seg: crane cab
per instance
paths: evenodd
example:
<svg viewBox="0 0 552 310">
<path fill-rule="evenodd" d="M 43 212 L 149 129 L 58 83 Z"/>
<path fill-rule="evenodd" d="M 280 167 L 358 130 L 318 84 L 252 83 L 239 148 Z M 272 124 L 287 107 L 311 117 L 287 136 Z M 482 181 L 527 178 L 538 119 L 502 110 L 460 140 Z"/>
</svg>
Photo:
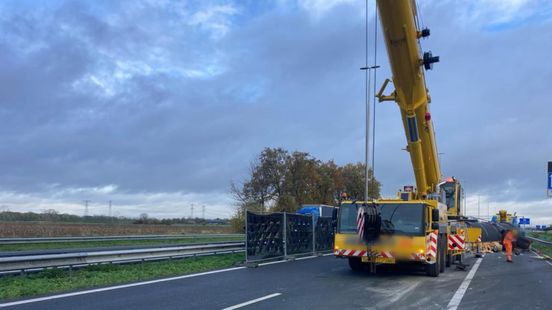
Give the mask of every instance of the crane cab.
<svg viewBox="0 0 552 310">
<path fill-rule="evenodd" d="M 434 200 L 416 200 L 383 199 L 366 202 L 360 201 L 343 201 L 339 209 L 337 231 L 335 238 L 334 256 L 347 258 L 352 269 L 360 269 L 365 264 L 393 264 L 407 262 L 414 262 L 428 265 L 428 274 L 435 276 L 440 268 L 444 268 L 447 236 L 448 231 L 446 205 Z M 379 220 L 373 222 L 365 218 L 364 227 L 359 227 L 358 220 L 366 208 L 371 208 L 377 211 Z M 377 232 L 374 238 L 370 239 L 365 236 L 366 231 Z"/>
</svg>

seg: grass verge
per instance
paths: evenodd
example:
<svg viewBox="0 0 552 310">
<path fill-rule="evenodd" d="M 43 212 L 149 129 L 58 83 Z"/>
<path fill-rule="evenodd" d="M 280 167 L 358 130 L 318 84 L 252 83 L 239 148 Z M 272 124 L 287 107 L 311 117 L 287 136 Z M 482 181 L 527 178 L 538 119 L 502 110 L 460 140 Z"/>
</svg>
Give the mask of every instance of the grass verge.
<svg viewBox="0 0 552 310">
<path fill-rule="evenodd" d="M 0 277 L 0 300 L 4 301 L 11 299 L 64 292 L 73 290 L 114 285 L 118 284 L 148 280 L 165 277 L 201 272 L 218 269 L 232 267 L 244 261 L 244 253 L 236 253 L 210 256 L 189 258 L 169 261 L 147 262 L 137 264 L 119 265 L 102 265 L 90 266 L 71 272 L 59 269 L 52 269 L 23 276 L 8 276 Z"/>
<path fill-rule="evenodd" d="M 539 244 L 538 242 L 533 242 L 531 246 L 532 248 L 533 249 L 550 257 L 552 257 L 552 246 L 543 244 Z"/>
<path fill-rule="evenodd" d="M 531 247 L 539 252 L 547 255 L 552 258 L 552 246 L 537 242 L 538 241 L 533 241 Z M 552 241 L 552 232 L 533 232 L 529 235 L 535 238 L 538 238 L 543 240 Z"/>
<path fill-rule="evenodd" d="M 14 244 L 6 244 L 0 245 L 0 252 L 5 251 L 16 251 L 37 250 L 58 249 L 81 248 L 95 248 L 119 246 L 132 246 L 165 245 L 177 244 L 194 243 L 222 242 L 225 241 L 242 241 L 245 239 L 238 237 L 199 237 L 197 238 L 167 239 L 135 240 L 111 240 L 95 241 L 73 242 L 32 243 Z"/>
</svg>

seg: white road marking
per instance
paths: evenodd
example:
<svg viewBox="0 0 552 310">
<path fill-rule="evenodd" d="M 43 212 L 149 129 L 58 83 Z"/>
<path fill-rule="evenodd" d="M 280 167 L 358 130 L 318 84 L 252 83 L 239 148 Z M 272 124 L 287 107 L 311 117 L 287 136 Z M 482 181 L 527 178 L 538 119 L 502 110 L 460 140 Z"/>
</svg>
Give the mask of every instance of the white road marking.
<svg viewBox="0 0 552 310">
<path fill-rule="evenodd" d="M 127 284 L 96 289 L 75 292 L 56 295 L 23 300 L 5 303 L 0 303 L 0 308 L 18 305 L 50 300 L 69 297 L 101 292 L 132 287 L 164 282 L 207 275 L 244 269 L 248 267 L 234 267 L 225 269 L 205 272 L 174 277 Z M 263 266 L 268 265 L 289 262 L 285 260 L 281 261 L 270 262 L 259 264 L 259 266 Z M 308 256 L 300 259 L 315 258 L 319 256 Z M 329 256 L 334 254 L 332 252 L 328 254 L 324 254 L 323 256 Z"/>
<path fill-rule="evenodd" d="M 0 308 L 5 307 L 18 305 L 32 303 L 49 300 L 94 293 L 113 290 L 125 288 L 145 285 L 176 280 L 195 277 L 206 275 L 221 273 L 225 272 L 238 270 L 248 268 L 246 267 L 235 267 L 231 268 L 211 271 L 200 273 L 186 275 L 162 279 L 147 281 L 115 286 L 96 289 L 82 291 L 62 294 L 50 296 L 17 301 L 5 303 L 0 304 Z"/>
<path fill-rule="evenodd" d="M 275 261 L 263 263 L 259 263 L 258 266 L 264 266 L 268 265 L 284 263 L 289 262 L 293 262 L 293 261 L 317 258 L 321 256 L 306 256 L 308 257 L 303 257 L 297 258 L 293 260 L 285 260 Z M 324 257 L 328 256 L 332 256 L 335 254 L 331 253 L 327 253 L 322 255 Z"/>
<path fill-rule="evenodd" d="M 259 263 L 258 266 L 265 266 L 275 264 L 277 264 L 289 262 L 288 260 L 282 260 L 278 261 L 275 261 L 263 263 Z"/>
<path fill-rule="evenodd" d="M 478 258 L 477 260 L 464 280 L 459 287 L 447 306 L 447 310 L 456 310 L 458 307 L 464 295 L 467 290 L 470 283 L 474 276 L 482 261 L 482 258 Z"/>
<path fill-rule="evenodd" d="M 552 266 L 552 263 L 545 259 L 546 258 L 542 256 L 535 251 L 534 250 L 530 250 L 537 256 L 537 258 L 541 259 L 548 264 Z"/>
<path fill-rule="evenodd" d="M 229 307 L 222 309 L 225 310 L 231 310 L 236 309 L 255 303 L 265 300 L 275 297 L 279 296 L 282 294 L 280 293 L 273 293 L 275 294 L 266 295 L 266 296 L 255 299 L 245 302 Z"/>
</svg>

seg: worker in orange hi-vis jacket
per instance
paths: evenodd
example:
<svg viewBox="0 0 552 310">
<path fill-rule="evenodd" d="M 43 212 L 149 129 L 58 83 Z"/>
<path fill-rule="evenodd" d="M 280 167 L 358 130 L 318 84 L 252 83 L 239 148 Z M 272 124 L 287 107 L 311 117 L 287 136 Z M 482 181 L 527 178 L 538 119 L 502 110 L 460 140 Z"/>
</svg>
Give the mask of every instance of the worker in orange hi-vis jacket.
<svg viewBox="0 0 552 310">
<path fill-rule="evenodd" d="M 505 235 L 503 240 L 503 244 L 506 250 L 507 262 L 512 262 L 512 253 L 514 238 L 513 234 L 511 230 L 508 230 Z"/>
</svg>

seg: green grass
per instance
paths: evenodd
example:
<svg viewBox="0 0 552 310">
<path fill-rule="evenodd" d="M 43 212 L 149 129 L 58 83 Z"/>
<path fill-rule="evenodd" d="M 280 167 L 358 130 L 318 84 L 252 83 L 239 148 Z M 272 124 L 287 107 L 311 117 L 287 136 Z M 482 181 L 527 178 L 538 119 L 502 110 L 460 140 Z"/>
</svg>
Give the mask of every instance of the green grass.
<svg viewBox="0 0 552 310">
<path fill-rule="evenodd" d="M 549 256 L 550 257 L 552 257 L 552 246 L 533 241 L 531 247 L 539 252 L 543 253 Z M 551 241 L 552 241 L 552 231 L 548 231 L 546 232 L 532 232 L 531 231 L 530 236 L 544 240 Z"/>
<path fill-rule="evenodd" d="M 37 250 L 56 249 L 79 248 L 94 248 L 118 246 L 130 246 L 165 245 L 189 243 L 203 243 L 212 242 L 235 241 L 243 241 L 243 238 L 239 237 L 200 237 L 198 238 L 166 239 L 140 240 L 115 240 L 95 241 L 73 242 L 63 242 L 41 243 L 8 244 L 0 245 L 0 252 L 5 251 L 14 251 Z"/>
<path fill-rule="evenodd" d="M 0 277 L 0 300 L 11 299 L 64 292 L 73 290 L 114 285 L 118 284 L 148 280 L 165 277 L 206 271 L 234 266 L 244 261 L 244 253 L 236 253 L 175 260 L 123 265 L 98 265 L 88 267 L 71 272 L 59 269 L 52 269 L 32 274 Z"/>
</svg>

